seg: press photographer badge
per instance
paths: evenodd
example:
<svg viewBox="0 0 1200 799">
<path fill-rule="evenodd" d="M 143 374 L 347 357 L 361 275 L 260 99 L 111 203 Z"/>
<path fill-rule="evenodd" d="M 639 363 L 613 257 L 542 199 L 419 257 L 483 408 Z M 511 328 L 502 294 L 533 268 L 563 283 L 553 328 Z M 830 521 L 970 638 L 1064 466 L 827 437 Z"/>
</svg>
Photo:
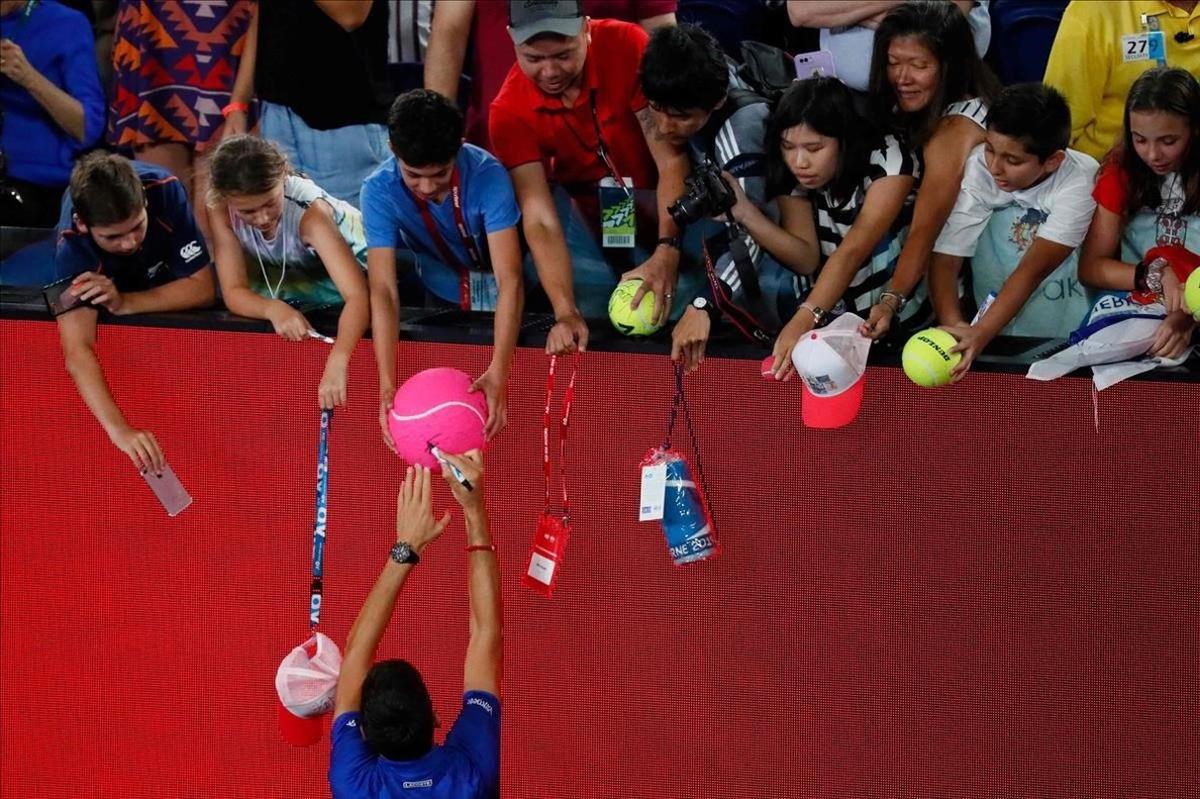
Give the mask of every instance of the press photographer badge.
<svg viewBox="0 0 1200 799">
<path fill-rule="evenodd" d="M 633 181 L 625 177 L 623 186 L 610 176 L 601 179 L 599 186 L 599 199 L 601 215 L 602 246 L 606 248 L 633 248 L 635 243 L 636 229 L 634 206 Z"/>
</svg>

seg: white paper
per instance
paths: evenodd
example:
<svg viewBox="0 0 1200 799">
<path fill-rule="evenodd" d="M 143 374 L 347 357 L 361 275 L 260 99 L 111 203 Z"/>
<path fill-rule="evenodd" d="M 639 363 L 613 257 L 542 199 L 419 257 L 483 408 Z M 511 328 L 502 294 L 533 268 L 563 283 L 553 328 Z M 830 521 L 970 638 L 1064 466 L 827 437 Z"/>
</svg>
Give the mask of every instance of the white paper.
<svg viewBox="0 0 1200 799">
<path fill-rule="evenodd" d="M 666 462 L 642 466 L 641 491 L 639 505 L 639 521 L 659 520 L 663 518 L 666 482 Z"/>
<path fill-rule="evenodd" d="M 550 585 L 551 583 L 556 564 L 553 560 L 535 552 L 532 553 L 527 573 L 529 577 L 546 585 Z"/>
</svg>

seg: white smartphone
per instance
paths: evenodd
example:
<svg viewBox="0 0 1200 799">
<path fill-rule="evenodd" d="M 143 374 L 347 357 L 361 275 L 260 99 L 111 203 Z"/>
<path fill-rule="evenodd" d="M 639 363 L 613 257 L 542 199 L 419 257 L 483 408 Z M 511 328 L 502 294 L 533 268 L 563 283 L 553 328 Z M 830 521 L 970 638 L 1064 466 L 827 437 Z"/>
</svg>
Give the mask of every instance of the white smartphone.
<svg viewBox="0 0 1200 799">
<path fill-rule="evenodd" d="M 192 503 L 192 498 L 183 486 L 169 465 L 165 464 L 161 473 L 156 473 L 151 470 L 143 470 L 141 474 L 155 494 L 167 512 L 170 517 L 175 517 Z"/>
</svg>

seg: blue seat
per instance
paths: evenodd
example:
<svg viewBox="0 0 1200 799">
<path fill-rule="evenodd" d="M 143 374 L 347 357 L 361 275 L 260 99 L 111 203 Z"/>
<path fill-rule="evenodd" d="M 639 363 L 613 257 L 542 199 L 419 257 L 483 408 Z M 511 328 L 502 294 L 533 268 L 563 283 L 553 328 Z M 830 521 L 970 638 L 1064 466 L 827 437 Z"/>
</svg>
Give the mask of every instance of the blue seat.
<svg viewBox="0 0 1200 799">
<path fill-rule="evenodd" d="M 992 42 L 988 56 L 998 76 L 1005 85 L 1024 82 L 1039 82 L 1043 80 L 1046 65 L 1064 10 L 1068 4 L 1068 0 L 992 0 L 989 10 L 992 26 Z"/>
</svg>

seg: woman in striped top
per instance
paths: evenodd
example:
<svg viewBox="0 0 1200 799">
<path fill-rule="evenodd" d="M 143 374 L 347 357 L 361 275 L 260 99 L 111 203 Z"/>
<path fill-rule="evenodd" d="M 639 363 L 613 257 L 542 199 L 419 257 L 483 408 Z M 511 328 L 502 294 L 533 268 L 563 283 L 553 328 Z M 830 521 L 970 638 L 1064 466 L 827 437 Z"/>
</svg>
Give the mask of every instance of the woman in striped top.
<svg viewBox="0 0 1200 799">
<path fill-rule="evenodd" d="M 784 326 L 775 342 L 773 371 L 779 380 L 791 372 L 791 349 L 804 334 L 820 324 L 827 312 L 840 304 L 857 309 L 871 307 L 871 292 L 886 280 L 909 220 L 916 164 L 893 136 L 879 137 L 855 111 L 851 91 L 835 78 L 815 78 L 795 83 L 780 100 L 769 121 L 765 142 L 769 183 L 779 208 L 779 226 L 740 195 L 734 214 L 758 244 L 798 276 L 804 301 Z"/>
<path fill-rule="evenodd" d="M 934 0 L 902 4 L 887 15 L 875 33 L 870 84 L 876 120 L 918 154 L 923 173 L 913 213 L 912 224 L 888 289 L 881 294 L 860 332 L 877 339 L 890 329 L 892 322 L 923 281 L 934 244 L 958 196 L 968 154 L 984 140 L 987 107 L 999 90 L 998 82 L 977 54 L 968 20 L 953 3 Z"/>
</svg>

